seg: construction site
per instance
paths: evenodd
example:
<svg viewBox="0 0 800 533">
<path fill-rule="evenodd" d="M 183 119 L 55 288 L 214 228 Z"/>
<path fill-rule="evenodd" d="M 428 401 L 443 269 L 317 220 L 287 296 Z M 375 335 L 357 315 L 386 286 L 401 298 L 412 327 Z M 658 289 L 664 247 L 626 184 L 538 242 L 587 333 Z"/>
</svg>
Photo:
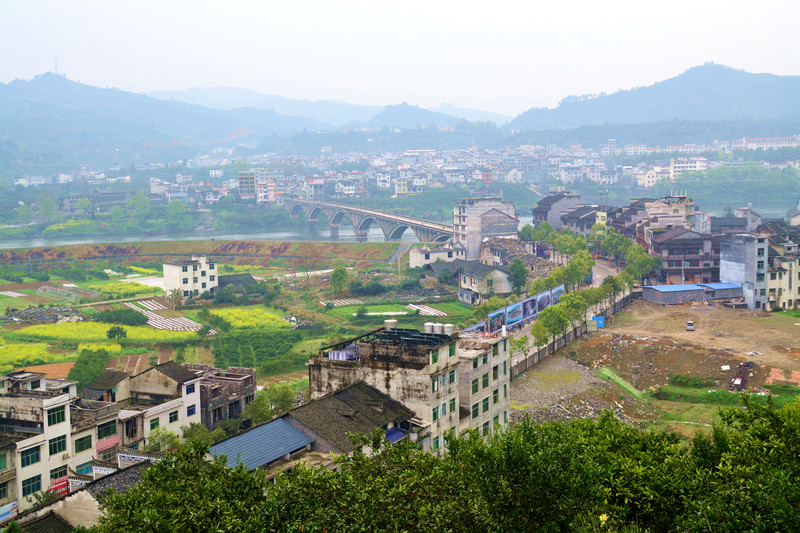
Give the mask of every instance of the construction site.
<svg viewBox="0 0 800 533">
<path fill-rule="evenodd" d="M 563 420 L 596 416 L 605 409 L 612 409 L 619 418 L 646 425 L 653 424 L 690 436 L 698 429 L 708 429 L 718 417 L 719 407 L 737 405 L 736 391 L 750 391 L 762 398 L 772 393 L 777 403 L 800 393 L 800 330 L 800 319 L 786 314 L 727 308 L 707 303 L 667 306 L 637 300 L 605 323 L 607 327 L 571 343 L 512 383 L 512 407 L 516 418 L 528 415 L 538 420 Z M 685 324 L 693 321 L 696 329 L 688 331 Z"/>
</svg>

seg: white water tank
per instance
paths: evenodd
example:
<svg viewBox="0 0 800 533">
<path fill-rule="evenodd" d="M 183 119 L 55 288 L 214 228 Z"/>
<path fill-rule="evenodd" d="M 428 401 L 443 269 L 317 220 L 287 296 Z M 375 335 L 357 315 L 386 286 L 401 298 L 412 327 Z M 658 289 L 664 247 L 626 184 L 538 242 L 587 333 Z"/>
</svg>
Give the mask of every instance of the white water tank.
<svg viewBox="0 0 800 533">
<path fill-rule="evenodd" d="M 429 334 L 433 333 L 434 323 L 432 322 L 426 322 L 424 325 L 424 333 Z"/>
<path fill-rule="evenodd" d="M 395 319 L 386 319 L 384 322 L 384 329 L 388 331 L 397 328 L 398 321 Z"/>
<path fill-rule="evenodd" d="M 434 323 L 433 326 L 433 332 L 437 334 L 442 334 L 443 328 L 443 324 L 441 323 Z"/>
<path fill-rule="evenodd" d="M 507 329 L 506 325 L 503 325 L 502 328 L 502 335 L 503 337 L 507 336 Z"/>
<path fill-rule="evenodd" d="M 452 335 L 452 334 L 454 330 L 454 325 L 452 324 L 444 324 L 443 329 L 443 333 L 447 335 Z"/>
</svg>

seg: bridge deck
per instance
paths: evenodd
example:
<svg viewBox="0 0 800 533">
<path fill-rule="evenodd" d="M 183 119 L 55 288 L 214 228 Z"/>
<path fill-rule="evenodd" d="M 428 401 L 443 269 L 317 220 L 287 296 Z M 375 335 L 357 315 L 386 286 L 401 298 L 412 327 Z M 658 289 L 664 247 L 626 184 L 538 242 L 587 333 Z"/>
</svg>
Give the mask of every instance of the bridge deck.
<svg viewBox="0 0 800 533">
<path fill-rule="evenodd" d="M 367 215 L 377 216 L 397 222 L 416 226 L 432 230 L 449 233 L 454 233 L 454 229 L 453 225 L 439 224 L 424 220 L 379 211 L 370 209 L 341 204 L 337 204 L 310 200 L 295 199 L 291 201 L 298 203 L 317 206 L 334 208 L 352 211 Z"/>
</svg>

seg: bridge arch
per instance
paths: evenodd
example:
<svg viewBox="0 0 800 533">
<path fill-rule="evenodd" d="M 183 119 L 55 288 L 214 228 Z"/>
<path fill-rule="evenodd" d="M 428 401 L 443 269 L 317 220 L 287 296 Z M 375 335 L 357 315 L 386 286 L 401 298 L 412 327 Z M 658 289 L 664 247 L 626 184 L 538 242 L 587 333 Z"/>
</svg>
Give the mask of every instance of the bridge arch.
<svg viewBox="0 0 800 533">
<path fill-rule="evenodd" d="M 374 217 L 370 216 L 361 219 L 356 228 L 354 224 L 354 230 L 359 231 L 364 231 L 364 232 L 368 231 L 370 227 L 373 223 L 378 224 L 378 220 Z"/>
<path fill-rule="evenodd" d="M 300 215 L 301 213 L 305 215 L 305 210 L 303 206 L 298 203 L 294 203 L 291 207 L 289 211 L 289 215 L 292 217 L 296 217 Z"/>
<path fill-rule="evenodd" d="M 324 211 L 318 206 L 313 206 L 307 215 L 307 220 L 312 221 L 316 221 L 320 218 L 319 217 L 320 214 L 324 215 L 327 220 L 327 216 L 326 216 Z"/>
<path fill-rule="evenodd" d="M 390 233 L 386 236 L 387 240 L 401 240 L 402 236 L 410 227 L 409 225 L 399 225 L 392 229 Z"/>
<path fill-rule="evenodd" d="M 452 237 L 453 236 L 442 234 L 434 238 L 434 242 L 445 242 L 449 241 Z"/>
<path fill-rule="evenodd" d="M 333 225 L 337 225 L 341 224 L 342 220 L 345 218 L 349 218 L 347 214 L 344 210 L 337 210 L 333 216 L 329 218 L 329 224 L 333 226 Z"/>
</svg>

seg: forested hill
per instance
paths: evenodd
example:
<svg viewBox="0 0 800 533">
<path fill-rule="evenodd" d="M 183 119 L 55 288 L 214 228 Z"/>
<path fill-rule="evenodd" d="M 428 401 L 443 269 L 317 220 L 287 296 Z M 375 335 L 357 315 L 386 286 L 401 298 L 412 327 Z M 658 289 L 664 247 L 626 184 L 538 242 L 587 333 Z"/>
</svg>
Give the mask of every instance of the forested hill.
<svg viewBox="0 0 800 533">
<path fill-rule="evenodd" d="M 800 76 L 780 76 L 769 74 L 754 74 L 711 63 L 688 69 L 681 75 L 644 87 L 596 96 L 571 96 L 564 98 L 556 109 L 533 108 L 516 117 L 509 125 L 513 130 L 542 130 L 593 125 L 626 124 L 679 120 L 720 121 L 753 119 L 757 120 L 788 119 L 800 117 Z"/>
<path fill-rule="evenodd" d="M 115 89 L 103 89 L 78 83 L 61 76 L 47 73 L 36 77 L 29 81 L 19 80 L 0 85 L 0 140 L 11 141 L 22 150 L 34 152 L 49 152 L 49 158 L 75 158 L 81 163 L 89 153 L 94 159 L 106 151 L 111 161 L 116 156 L 123 163 L 141 159 L 146 151 L 157 151 L 161 147 L 216 145 L 241 141 L 257 141 L 270 134 L 286 135 L 308 129 L 327 128 L 326 124 L 309 119 L 286 116 L 270 111 L 255 109 L 218 110 L 177 102 L 160 100 L 143 95 Z"/>
</svg>

